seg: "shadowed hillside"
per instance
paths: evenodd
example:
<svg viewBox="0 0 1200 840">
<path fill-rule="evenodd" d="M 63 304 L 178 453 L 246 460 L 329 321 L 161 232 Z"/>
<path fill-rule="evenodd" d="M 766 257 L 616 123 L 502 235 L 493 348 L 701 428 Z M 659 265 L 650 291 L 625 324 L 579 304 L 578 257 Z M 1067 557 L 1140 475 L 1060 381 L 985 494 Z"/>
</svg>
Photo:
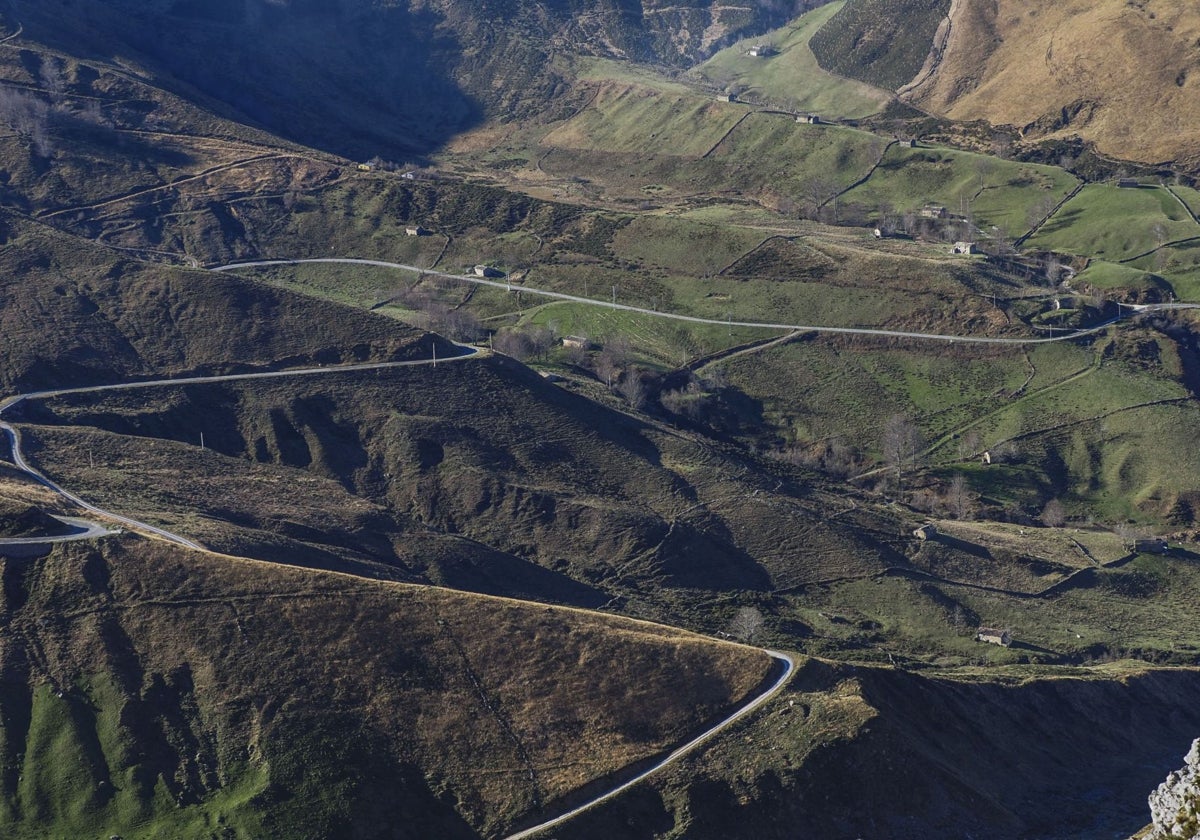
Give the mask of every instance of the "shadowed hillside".
<svg viewBox="0 0 1200 840">
<path fill-rule="evenodd" d="M 269 366 L 428 357 L 430 337 L 392 321 L 226 276 L 141 263 L 23 222 L 0 255 L 0 308 L 2 381 L 15 392 L 185 372 L 230 372 Z M 454 353 L 444 341 L 443 355 Z"/>
<path fill-rule="evenodd" d="M 1146 823 L 1146 794 L 1178 760 L 1200 726 L 1200 717 L 1190 700 L 1200 684 L 1200 675 L 1185 671 L 1122 672 L 1120 668 L 1092 676 L 1004 679 L 1005 674 L 979 675 L 980 680 L 1001 676 L 1001 682 L 928 678 L 887 669 L 855 669 L 811 660 L 761 717 L 639 794 L 580 818 L 571 835 L 588 840 L 614 836 L 632 824 L 649 836 L 654 826 L 676 825 L 673 836 L 701 840 L 738 836 L 781 840 L 797 837 L 883 837 L 907 840 L 976 836 L 999 840 L 1127 837 Z"/>
<path fill-rule="evenodd" d="M 86 43 L 95 57 L 111 58 L 133 48 L 156 70 L 165 70 L 175 81 L 163 81 L 178 90 L 195 91 L 245 119 L 292 139 L 353 157 L 383 156 L 395 159 L 428 153 L 485 117 L 510 118 L 540 114 L 565 90 L 571 56 L 585 52 L 681 67 L 702 58 L 733 39 L 776 27 L 815 3 L 803 0 L 729 6 L 706 0 L 670 4 L 661 0 L 496 0 L 486 3 L 456 2 L 381 4 L 358 0 L 335 3 L 234 0 L 213 4 L 180 0 L 145 3 L 53 2 L 16 5 L 31 36 L 76 53 Z"/>
<path fill-rule="evenodd" d="M 870 574 L 896 558 L 887 537 L 856 531 L 864 523 L 887 529 L 897 528 L 864 512 L 835 523 L 821 521 L 831 498 L 799 482 L 748 472 L 744 457 L 604 407 L 549 383 L 511 360 L 502 357 L 447 365 L 300 381 L 166 390 L 98 400 L 86 397 L 22 407 L 22 416 L 35 423 L 70 422 L 68 429 L 45 424 L 28 430 L 29 449 L 46 468 L 88 496 L 109 498 L 122 509 L 164 519 L 223 549 L 287 561 L 290 553 L 255 531 L 312 543 L 348 560 L 378 563 L 459 586 L 593 605 L 618 596 L 638 602 L 644 615 L 663 617 L 723 590 L 767 591 L 832 577 Z M 698 626 L 721 626 L 727 611 L 706 608 L 693 614 Z M 81 446 L 105 453 L 97 470 L 77 462 Z M 434 550 L 431 533 L 469 540 Z M 315 505 L 331 512 L 323 525 L 305 511 Z M 207 451 L 194 446 L 200 428 L 206 430 Z M 276 483 L 282 486 L 269 494 L 256 491 Z M 196 510 L 209 514 L 197 523 L 190 515 Z M 139 473 L 161 478 L 126 480 Z M 221 519 L 246 529 L 233 532 Z"/>
</svg>

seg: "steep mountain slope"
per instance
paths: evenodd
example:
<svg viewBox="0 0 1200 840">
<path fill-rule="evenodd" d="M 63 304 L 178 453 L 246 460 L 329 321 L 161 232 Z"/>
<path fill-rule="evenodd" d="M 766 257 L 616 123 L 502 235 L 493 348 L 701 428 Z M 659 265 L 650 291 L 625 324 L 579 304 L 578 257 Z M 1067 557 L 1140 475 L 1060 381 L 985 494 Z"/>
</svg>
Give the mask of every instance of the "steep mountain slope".
<svg viewBox="0 0 1200 840">
<path fill-rule="evenodd" d="M 580 819 L 571 835 L 588 840 L 614 836 L 631 823 L 647 837 L 655 826 L 675 823 L 674 837 L 703 840 L 737 836 L 783 840 L 796 837 L 987 838 L 1057 840 L 1127 836 L 1145 824 L 1145 792 L 1161 775 L 1154 768 L 1176 766 L 1200 722 L 1192 698 L 1200 683 L 1195 671 L 1125 671 L 1119 666 L 1092 676 L 1019 679 L 938 679 L 890 669 L 860 669 L 809 660 L 786 691 L 757 719 L 640 794 Z"/>
<path fill-rule="evenodd" d="M 644 624 L 551 608 L 194 554 L 128 536 L 93 547 L 63 548 L 37 560 L 0 559 L 4 640 L 0 648 L 0 833 L 12 839 L 55 836 L 360 838 L 475 837 L 492 834 L 588 782 L 682 739 L 756 688 L 770 667 L 765 654 Z"/>
<path fill-rule="evenodd" d="M 705 0 L 678 3 L 661 0 L 499 0 L 481 4 L 444 0 L 395 4 L 356 0 L 335 3 L 234 0 L 217 4 L 182 1 L 146 3 L 53 2 L 14 4 L 30 35 L 78 52 L 80 44 L 89 44 L 94 56 L 120 56 L 132 48 L 147 62 L 173 74 L 177 82 L 291 139 L 354 156 L 381 154 L 395 158 L 427 152 L 485 116 L 511 118 L 543 111 L 564 86 L 566 63 L 574 55 L 591 53 L 680 66 L 707 55 L 734 38 L 776 27 L 814 3 L 803 0 L 732 5 Z"/>
<path fill-rule="evenodd" d="M 871 0 L 849 0 L 811 39 L 811 48 L 823 68 L 891 90 L 898 89 L 915 76 L 922 67 L 941 24 L 951 5 L 950 0 Z"/>
<path fill-rule="evenodd" d="M 4 360 L 0 381 L 15 391 L 188 371 L 229 371 L 270 365 L 429 356 L 429 341 L 442 342 L 444 356 L 453 353 L 448 343 L 387 320 L 229 277 L 147 264 L 17 219 L 13 221 L 7 246 L 0 253 L 0 359 Z"/>
<path fill-rule="evenodd" d="M 1192 168 L 1198 163 L 1196 116 L 1200 109 L 1200 62 L 1195 49 L 1200 23 L 1194 4 L 1181 0 L 1030 2 L 1023 0 L 957 0 L 945 54 L 926 82 L 907 94 L 907 98 L 924 109 L 956 119 L 980 119 L 1018 126 L 1029 139 L 1076 135 L 1095 142 L 1102 153 L 1125 159 L 1148 162 L 1179 160 Z"/>
<path fill-rule="evenodd" d="M 22 407 L 28 447 L 40 464 L 81 492 L 183 529 L 200 527 L 213 546 L 287 560 L 288 550 L 271 547 L 251 532 L 233 533 L 215 523 L 230 520 L 242 526 L 336 545 L 339 534 L 351 555 L 470 588 L 487 581 L 504 591 L 593 605 L 618 597 L 635 601 L 644 615 L 666 618 L 726 590 L 766 591 L 838 577 L 870 574 L 900 560 L 890 542 L 900 526 L 849 510 L 838 522 L 821 521 L 833 498 L 799 480 L 751 472 L 743 456 L 603 407 L 546 381 L 503 357 L 441 366 L 287 381 L 141 392 L 122 398 L 81 397 Z M 277 510 L 254 488 L 302 481 L 300 494 Z M 337 515 L 320 526 L 306 525 L 305 498 L 314 494 Z M 536 580 L 501 576 L 504 565 L 542 567 L 541 591 L 529 591 Z M 454 555 L 431 550 L 431 532 L 468 539 Z M 727 610 L 696 609 L 692 620 L 716 630 L 727 620 Z M 82 446 L 105 453 L 99 470 L 78 461 Z M 195 447 L 199 429 L 206 430 L 207 451 Z"/>
</svg>

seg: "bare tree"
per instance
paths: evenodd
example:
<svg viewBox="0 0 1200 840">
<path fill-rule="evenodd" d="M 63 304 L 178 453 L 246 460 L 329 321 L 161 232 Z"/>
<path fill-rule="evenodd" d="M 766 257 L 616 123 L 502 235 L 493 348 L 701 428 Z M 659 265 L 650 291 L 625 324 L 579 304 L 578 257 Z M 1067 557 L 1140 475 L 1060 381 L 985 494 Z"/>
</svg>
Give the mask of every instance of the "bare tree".
<svg viewBox="0 0 1200 840">
<path fill-rule="evenodd" d="M 1048 284 L 1052 286 L 1057 285 L 1063 275 L 1064 269 L 1059 259 L 1054 256 L 1050 256 L 1046 261 L 1044 267 L 1044 275 Z"/>
<path fill-rule="evenodd" d="M 628 364 L 631 356 L 631 346 L 628 338 L 622 335 L 609 338 L 605 341 L 604 352 L 607 353 L 617 367 L 623 367 Z"/>
<path fill-rule="evenodd" d="M 980 451 L 981 439 L 980 432 L 976 429 L 970 429 L 958 439 L 958 454 L 959 458 L 964 459 L 972 458 Z"/>
<path fill-rule="evenodd" d="M 731 622 L 729 632 L 731 636 L 745 643 L 750 643 L 761 634 L 764 624 L 764 619 L 761 612 L 756 608 L 747 606 L 739 609 Z"/>
<path fill-rule="evenodd" d="M 882 437 L 882 451 L 885 462 L 895 470 L 897 481 L 902 489 L 905 471 L 915 464 L 916 457 L 922 445 L 922 439 L 920 431 L 914 422 L 904 414 L 897 414 L 888 419 L 884 425 Z"/>
<path fill-rule="evenodd" d="M 975 160 L 974 166 L 975 170 L 979 177 L 979 189 L 982 190 L 986 187 L 987 181 L 994 175 L 997 170 L 999 165 L 993 157 L 986 155 L 979 155 Z"/>
<path fill-rule="evenodd" d="M 1161 248 L 1166 242 L 1168 238 L 1168 228 L 1161 222 L 1156 222 L 1152 227 L 1152 234 L 1158 247 Z"/>
<path fill-rule="evenodd" d="M 565 347 L 565 353 L 567 361 L 571 364 L 577 367 L 582 367 L 588 362 L 588 352 L 587 348 L 588 342 L 586 336 L 580 336 L 583 340 L 577 343 L 573 342 Z"/>
<path fill-rule="evenodd" d="M 20 91 L 7 88 L 0 88 L 0 121 L 6 123 L 16 133 L 29 141 L 35 153 L 46 158 L 52 151 L 49 135 L 49 106 L 41 100 Z"/>
<path fill-rule="evenodd" d="M 1054 196 L 1050 195 L 1044 195 L 1028 208 L 1026 216 L 1027 227 L 1033 229 L 1053 212 L 1058 203 Z"/>
<path fill-rule="evenodd" d="M 557 343 L 556 333 L 548 327 L 540 326 L 531 326 L 522 331 L 528 336 L 532 354 L 540 359 L 544 358 L 551 348 Z"/>
<path fill-rule="evenodd" d="M 528 336 L 522 332 L 513 330 L 502 330 L 495 333 L 492 340 L 493 349 L 498 352 L 520 361 L 524 361 L 533 355 L 534 349 Z"/>
<path fill-rule="evenodd" d="M 44 55 L 41 60 L 39 70 L 39 75 L 42 89 L 46 91 L 52 104 L 56 106 L 60 105 L 64 98 L 66 84 L 63 73 L 60 60 L 50 55 Z"/>
<path fill-rule="evenodd" d="M 647 387 L 642 377 L 642 373 L 637 367 L 627 370 L 619 386 L 619 392 L 633 408 L 640 409 L 645 406 L 647 399 Z"/>
<path fill-rule="evenodd" d="M 1059 499 L 1051 499 L 1044 507 L 1039 517 L 1042 523 L 1047 527 L 1055 528 L 1062 527 L 1066 520 L 1066 512 L 1064 507 Z"/>
<path fill-rule="evenodd" d="M 975 501 L 965 477 L 961 474 L 957 474 L 951 482 L 947 492 L 947 503 L 951 511 L 956 518 L 962 520 L 970 519 L 974 513 Z"/>
<path fill-rule="evenodd" d="M 611 348 L 607 347 L 595 356 L 594 369 L 597 377 L 604 382 L 607 387 L 611 388 L 620 369 L 616 354 L 611 351 Z"/>
</svg>

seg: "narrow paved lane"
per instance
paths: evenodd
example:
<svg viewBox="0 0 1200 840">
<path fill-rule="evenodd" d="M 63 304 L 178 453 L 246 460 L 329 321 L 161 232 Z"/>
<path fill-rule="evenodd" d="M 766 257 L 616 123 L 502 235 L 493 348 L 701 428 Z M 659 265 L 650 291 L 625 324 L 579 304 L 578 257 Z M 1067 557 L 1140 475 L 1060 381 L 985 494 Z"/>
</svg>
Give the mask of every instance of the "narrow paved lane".
<svg viewBox="0 0 1200 840">
<path fill-rule="evenodd" d="M 776 681 L 762 693 L 728 717 L 677 749 L 645 770 L 615 787 L 562 814 L 519 832 L 507 836 L 504 840 L 525 840 L 563 823 L 613 798 L 666 767 L 673 764 L 765 703 L 777 694 L 789 682 L 795 667 L 795 662 L 788 654 L 771 650 L 763 651 L 783 665 L 783 671 Z"/>
<path fill-rule="evenodd" d="M 302 376 L 310 376 L 452 363 L 475 358 L 487 351 L 466 345 L 458 345 L 464 352 L 458 355 L 439 358 L 307 368 L 239 374 L 182 377 L 47 390 L 11 396 L 0 401 L 0 414 L 27 400 L 42 399 L 68 395 L 149 388 Z M 134 530 L 152 534 L 184 547 L 196 550 L 205 550 L 200 544 L 165 529 L 97 507 L 61 486 L 27 462 L 22 451 L 20 431 L 10 423 L 0 420 L 0 428 L 9 438 L 14 464 L 32 478 L 84 510 L 103 518 L 118 522 Z"/>
<path fill-rule="evenodd" d="M 226 272 L 249 268 L 311 264 L 336 264 L 365 265 L 400 270 L 489 287 L 600 307 L 615 310 L 632 312 L 659 318 L 710 325 L 838 334 L 860 335 L 971 344 L 1022 346 L 1067 341 L 1100 332 L 1118 321 L 1120 316 L 1090 328 L 1047 337 L 1007 338 L 937 334 L 895 330 L 737 321 L 689 316 L 578 296 L 467 275 L 446 273 L 410 265 L 378 260 L 347 258 L 312 258 L 250 261 L 213 267 L 208 270 L 216 272 Z M 1136 312 L 1156 311 L 1161 308 L 1191 308 L 1198 305 L 1164 305 L 1128 307 Z"/>
<path fill-rule="evenodd" d="M 16 537 L 0 537 L 0 547 L 9 546 L 29 546 L 96 539 L 112 535 L 118 532 L 100 523 L 83 518 L 51 515 L 53 518 L 73 529 L 67 533 L 56 535 Z"/>
</svg>

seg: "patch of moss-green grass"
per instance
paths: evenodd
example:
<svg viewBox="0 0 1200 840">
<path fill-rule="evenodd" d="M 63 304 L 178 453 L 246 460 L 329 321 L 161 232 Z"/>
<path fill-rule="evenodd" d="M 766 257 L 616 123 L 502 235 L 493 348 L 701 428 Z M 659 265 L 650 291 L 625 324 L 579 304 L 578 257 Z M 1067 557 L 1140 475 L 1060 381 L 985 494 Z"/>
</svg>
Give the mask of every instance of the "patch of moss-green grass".
<svg viewBox="0 0 1200 840">
<path fill-rule="evenodd" d="M 1123 188 L 1109 184 L 1094 184 L 1086 187 L 1059 210 L 1029 242 L 1031 246 L 1114 261 L 1127 260 L 1147 253 L 1168 242 L 1200 235 L 1200 226 L 1166 189 L 1150 186 Z"/>
<path fill-rule="evenodd" d="M 809 45 L 810 38 L 846 4 L 834 2 L 801 16 L 787 26 L 754 39 L 753 45 L 769 45 L 775 52 L 764 56 L 748 55 L 751 42 L 745 41 L 720 51 L 695 71 L 708 83 L 721 88 L 739 88 L 748 97 L 792 110 L 810 112 L 833 118 L 863 118 L 880 112 L 891 98 L 888 92 L 827 72 L 821 68 Z"/>
<path fill-rule="evenodd" d="M 1064 198 L 1078 182 L 1073 175 L 1055 167 L 1000 160 L 990 156 L 938 147 L 913 149 L 896 146 L 889 150 L 882 163 L 865 183 L 843 196 L 845 202 L 857 202 L 871 208 L 886 206 L 898 211 L 918 211 L 928 204 L 940 204 L 953 213 L 971 213 L 977 225 L 985 229 L 994 226 L 1007 236 L 1017 236 L 1031 228 L 1039 207 L 1052 206 Z"/>
<path fill-rule="evenodd" d="M 109 675 L 96 675 L 88 684 L 59 690 L 47 683 L 35 688 L 30 699 L 21 780 L 0 811 L 0 827 L 4 836 L 20 840 L 62 836 L 83 837 L 120 835 L 131 840 L 149 840 L 166 837 L 240 840 L 260 835 L 262 814 L 251 802 L 264 789 L 266 773 L 243 762 L 226 766 L 222 788 L 198 802 L 179 802 L 158 776 L 143 763 L 146 757 L 138 748 L 121 710 L 127 702 Z M 10 748 L 18 743 L 11 728 L 12 718 L 7 718 L 6 727 Z"/>
</svg>

